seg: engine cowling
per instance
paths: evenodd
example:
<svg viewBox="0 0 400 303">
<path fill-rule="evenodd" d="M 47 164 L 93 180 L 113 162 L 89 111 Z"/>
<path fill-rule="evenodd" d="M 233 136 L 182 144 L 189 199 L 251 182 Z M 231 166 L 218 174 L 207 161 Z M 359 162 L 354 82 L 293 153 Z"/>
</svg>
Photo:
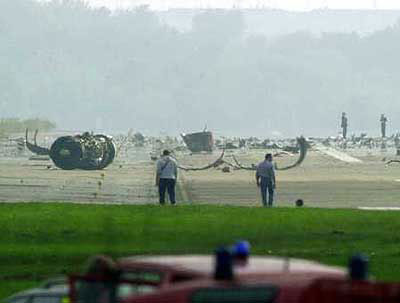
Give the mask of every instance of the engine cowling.
<svg viewBox="0 0 400 303">
<path fill-rule="evenodd" d="M 62 169 L 69 170 L 73 169 L 96 170 L 103 169 L 112 163 L 115 157 L 116 152 L 115 145 L 111 137 L 99 134 L 95 135 L 89 133 L 85 133 L 81 135 L 59 137 L 51 146 L 49 155 L 56 166 Z"/>
</svg>

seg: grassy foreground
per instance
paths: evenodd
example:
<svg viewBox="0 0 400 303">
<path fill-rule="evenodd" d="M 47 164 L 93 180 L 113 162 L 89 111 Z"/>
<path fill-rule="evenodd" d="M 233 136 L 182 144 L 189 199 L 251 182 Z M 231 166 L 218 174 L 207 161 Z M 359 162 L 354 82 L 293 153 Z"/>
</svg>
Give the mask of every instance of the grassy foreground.
<svg viewBox="0 0 400 303">
<path fill-rule="evenodd" d="M 226 206 L 190 205 L 173 207 L 169 206 L 162 207 L 146 205 L 142 206 L 55 204 L 28 203 L 30 204 L 0 204 L 0 298 L 35 284 L 44 278 L 62 273 L 80 270 L 87 257 L 93 254 L 104 253 L 115 257 L 138 254 L 206 254 L 212 252 L 215 247 L 222 244 L 229 244 L 239 239 L 248 239 L 252 245 L 252 254 L 290 256 L 315 260 L 325 263 L 345 266 L 350 255 L 356 252 L 365 252 L 371 259 L 371 271 L 378 279 L 391 280 L 400 280 L 400 214 L 396 212 L 381 212 L 333 209 L 296 208 L 280 208 L 270 209 Z"/>
</svg>

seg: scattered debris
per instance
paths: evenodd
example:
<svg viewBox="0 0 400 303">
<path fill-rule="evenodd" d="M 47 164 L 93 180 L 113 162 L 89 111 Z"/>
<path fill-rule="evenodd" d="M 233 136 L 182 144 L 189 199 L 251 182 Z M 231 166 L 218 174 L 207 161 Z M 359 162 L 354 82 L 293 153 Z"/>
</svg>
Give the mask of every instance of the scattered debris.
<svg viewBox="0 0 400 303">
<path fill-rule="evenodd" d="M 151 154 L 150 157 L 152 161 L 156 161 L 160 158 L 158 156 L 154 155 Z"/>
<path fill-rule="evenodd" d="M 30 157 L 29 156 L 29 160 L 34 161 L 49 161 L 50 159 L 51 158 L 47 156 L 43 156 L 35 155 Z"/>
<path fill-rule="evenodd" d="M 201 167 L 187 167 L 183 166 L 178 163 L 178 167 L 183 170 L 188 171 L 195 171 L 206 170 L 211 168 L 215 168 L 224 163 L 223 156 L 224 158 L 225 151 L 224 149 L 218 159 L 211 163 L 205 166 Z"/>
<path fill-rule="evenodd" d="M 229 166 L 225 166 L 222 168 L 222 172 L 227 173 L 231 172 L 231 170 Z"/>
<path fill-rule="evenodd" d="M 400 160 L 399 160 L 392 159 L 388 161 L 387 160 L 386 165 L 388 165 L 392 163 L 400 163 Z"/>
<path fill-rule="evenodd" d="M 37 140 L 36 142 L 38 131 L 38 129 L 37 128 L 34 134 L 34 144 L 31 144 L 28 139 L 28 129 L 26 129 L 25 135 L 25 139 L 26 147 L 33 153 L 37 155 L 46 156 L 48 156 L 50 152 L 51 151 L 47 148 L 41 147 L 37 145 Z"/>
<path fill-rule="evenodd" d="M 300 156 L 294 164 L 284 167 L 275 167 L 276 170 L 286 170 L 299 166 L 304 160 L 305 159 L 308 147 L 308 143 L 304 137 L 300 137 L 298 138 L 297 139 L 297 143 L 299 147 L 300 152 Z M 249 170 L 256 170 L 256 166 L 257 165 L 253 164 L 250 166 L 244 166 L 238 161 L 236 157 L 232 155 L 232 157 L 238 167 L 242 169 Z"/>
</svg>

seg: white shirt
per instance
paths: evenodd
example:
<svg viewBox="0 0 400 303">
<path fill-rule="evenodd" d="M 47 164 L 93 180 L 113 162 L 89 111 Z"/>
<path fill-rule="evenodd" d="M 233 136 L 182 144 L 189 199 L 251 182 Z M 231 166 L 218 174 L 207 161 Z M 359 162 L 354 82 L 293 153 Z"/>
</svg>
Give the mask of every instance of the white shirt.
<svg viewBox="0 0 400 303">
<path fill-rule="evenodd" d="M 275 175 L 273 163 L 269 161 L 265 160 L 264 161 L 258 164 L 256 174 L 257 172 L 257 176 L 268 178 L 272 180 L 276 179 L 275 178 Z"/>
<path fill-rule="evenodd" d="M 178 168 L 177 165 L 176 160 L 169 156 L 162 156 L 162 157 L 157 163 L 157 173 L 159 174 L 160 178 L 167 179 L 177 179 L 177 172 Z"/>
</svg>

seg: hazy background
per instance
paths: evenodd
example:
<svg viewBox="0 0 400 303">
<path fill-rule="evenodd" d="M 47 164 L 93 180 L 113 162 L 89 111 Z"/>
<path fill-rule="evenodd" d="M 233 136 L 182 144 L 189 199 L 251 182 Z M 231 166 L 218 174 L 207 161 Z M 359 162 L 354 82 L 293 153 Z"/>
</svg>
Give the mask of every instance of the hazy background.
<svg viewBox="0 0 400 303">
<path fill-rule="evenodd" d="M 316 10 L 308 12 L 291 12 L 274 9 L 173 9 L 166 11 L 153 11 L 143 7 L 128 11 L 118 11 L 92 7 L 77 1 L 36 2 L 28 0 L 0 0 L 0 117 L 47 118 L 55 122 L 60 129 L 105 131 L 109 132 L 126 131 L 131 128 L 149 134 L 189 132 L 203 129 L 205 125 L 220 134 L 269 136 L 273 135 L 291 136 L 302 134 L 309 136 L 324 136 L 338 134 L 341 111 L 348 112 L 350 133 L 365 131 L 373 135 L 379 135 L 379 115 L 384 112 L 389 117 L 389 134 L 400 130 L 399 82 L 400 78 L 400 10 Z"/>
</svg>

